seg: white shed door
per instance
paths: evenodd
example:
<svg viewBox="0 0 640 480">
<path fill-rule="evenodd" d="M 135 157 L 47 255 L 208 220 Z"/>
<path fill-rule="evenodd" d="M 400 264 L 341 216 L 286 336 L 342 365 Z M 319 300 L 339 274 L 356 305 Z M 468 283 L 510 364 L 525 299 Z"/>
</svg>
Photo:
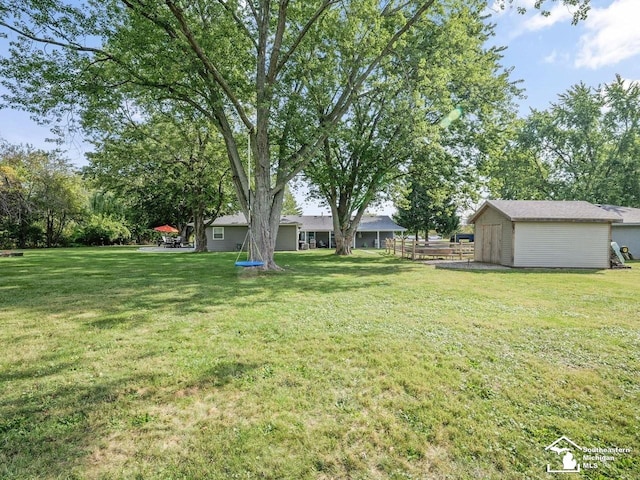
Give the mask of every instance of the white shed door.
<svg viewBox="0 0 640 480">
<path fill-rule="evenodd" d="M 514 243 L 514 266 L 521 267 L 564 267 L 587 268 L 608 268 L 610 241 L 608 223 L 595 223 L 517 222 L 515 226 Z"/>
</svg>

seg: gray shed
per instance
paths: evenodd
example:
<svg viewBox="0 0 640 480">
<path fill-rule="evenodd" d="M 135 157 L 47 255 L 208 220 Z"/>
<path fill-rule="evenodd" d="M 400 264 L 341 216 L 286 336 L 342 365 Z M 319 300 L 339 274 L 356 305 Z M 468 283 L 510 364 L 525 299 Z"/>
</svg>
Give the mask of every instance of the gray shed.
<svg viewBox="0 0 640 480">
<path fill-rule="evenodd" d="M 543 201 L 489 200 L 482 205 L 469 221 L 475 224 L 475 261 L 517 267 L 588 268 L 609 268 L 611 233 L 611 223 L 622 221 L 618 215 L 583 201 Z"/>
<path fill-rule="evenodd" d="M 627 246 L 635 259 L 640 259 L 640 208 L 636 208 L 608 205 L 600 205 L 601 208 L 609 212 L 619 215 L 622 219 L 622 223 L 614 223 L 612 226 L 612 239 L 620 246 Z"/>
</svg>

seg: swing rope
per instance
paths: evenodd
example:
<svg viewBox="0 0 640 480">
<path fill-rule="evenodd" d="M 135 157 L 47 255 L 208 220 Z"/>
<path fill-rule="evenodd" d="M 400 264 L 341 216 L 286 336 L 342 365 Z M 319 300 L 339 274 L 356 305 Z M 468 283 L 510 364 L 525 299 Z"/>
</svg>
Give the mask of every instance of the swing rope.
<svg viewBox="0 0 640 480">
<path fill-rule="evenodd" d="M 246 235 L 235 262 L 235 266 L 246 267 L 254 267 L 263 266 L 264 262 L 259 251 L 255 246 L 255 242 L 253 240 L 253 236 L 248 225 Z M 239 259 L 244 249 L 246 244 L 247 246 L 247 256 L 247 260 L 243 261 L 239 260 Z M 251 260 L 251 253 L 252 251 L 256 252 L 259 260 Z M 249 242 L 247 245 L 247 241 Z"/>
<path fill-rule="evenodd" d="M 248 208 L 247 229 L 247 233 L 244 240 L 235 262 L 235 266 L 244 267 L 256 267 L 263 266 L 264 262 L 260 253 L 260 250 L 256 248 L 256 245 L 251 230 L 251 188 L 250 184 L 251 176 L 251 135 L 249 131 L 248 140 L 248 147 L 247 151 L 248 155 L 247 166 L 248 164 L 248 176 L 247 174 L 249 185 L 247 202 Z M 240 261 L 239 259 L 246 244 L 248 239 L 247 252 L 247 261 Z M 258 260 L 252 260 L 251 257 L 253 252 L 257 252 Z"/>
</svg>

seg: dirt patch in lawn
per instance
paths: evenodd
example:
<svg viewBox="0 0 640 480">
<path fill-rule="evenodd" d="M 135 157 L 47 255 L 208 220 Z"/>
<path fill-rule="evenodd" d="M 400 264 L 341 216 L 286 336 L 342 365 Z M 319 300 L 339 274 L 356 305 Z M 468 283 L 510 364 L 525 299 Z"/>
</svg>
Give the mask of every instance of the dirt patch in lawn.
<svg viewBox="0 0 640 480">
<path fill-rule="evenodd" d="M 449 260 L 437 259 L 435 260 L 429 260 L 421 262 L 426 265 L 430 265 L 437 269 L 473 270 L 509 270 L 510 267 L 494 264 L 482 263 L 471 260 L 464 259 L 462 260 Z"/>
</svg>

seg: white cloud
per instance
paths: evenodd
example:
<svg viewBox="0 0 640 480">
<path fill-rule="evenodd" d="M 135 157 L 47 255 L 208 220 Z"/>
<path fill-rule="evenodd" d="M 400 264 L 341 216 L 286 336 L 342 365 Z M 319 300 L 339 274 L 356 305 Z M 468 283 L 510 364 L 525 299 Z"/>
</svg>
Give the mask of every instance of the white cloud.
<svg viewBox="0 0 640 480">
<path fill-rule="evenodd" d="M 532 16 L 526 19 L 523 25 L 524 31 L 533 32 L 547 28 L 548 28 L 559 22 L 564 22 L 569 21 L 573 18 L 573 14 L 566 6 L 559 4 L 549 10 L 550 15 L 544 17 L 537 9 Z"/>
<path fill-rule="evenodd" d="M 502 22 L 506 24 L 505 16 L 509 19 L 510 24 L 508 38 L 511 40 L 525 34 L 549 28 L 558 23 L 569 23 L 573 17 L 573 13 L 571 9 L 559 2 L 556 4 L 543 4 L 541 9 L 535 9 L 536 0 L 514 0 L 512 4 L 507 3 L 504 11 L 499 9 L 499 2 L 495 1 L 490 8 L 495 16 L 502 17 Z M 518 13 L 518 8 L 524 8 L 527 12 L 524 14 Z M 543 16 L 542 11 L 549 11 L 549 16 Z"/>
<path fill-rule="evenodd" d="M 543 62 L 545 63 L 552 64 L 556 62 L 558 54 L 556 50 L 554 49 L 550 54 L 543 58 Z"/>
<path fill-rule="evenodd" d="M 555 48 L 551 53 L 543 58 L 541 62 L 548 64 L 564 64 L 570 61 L 569 55 L 565 52 L 558 52 Z"/>
<path fill-rule="evenodd" d="M 614 65 L 624 60 L 640 54 L 640 30 L 638 23 L 640 16 L 640 0 L 614 0 L 609 7 L 602 9 L 592 9 L 584 25 L 587 32 L 580 38 L 580 48 L 574 63 L 576 67 L 584 67 L 595 69 L 609 65 Z"/>
</svg>

